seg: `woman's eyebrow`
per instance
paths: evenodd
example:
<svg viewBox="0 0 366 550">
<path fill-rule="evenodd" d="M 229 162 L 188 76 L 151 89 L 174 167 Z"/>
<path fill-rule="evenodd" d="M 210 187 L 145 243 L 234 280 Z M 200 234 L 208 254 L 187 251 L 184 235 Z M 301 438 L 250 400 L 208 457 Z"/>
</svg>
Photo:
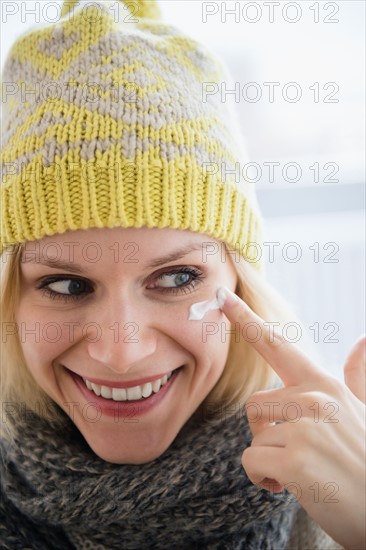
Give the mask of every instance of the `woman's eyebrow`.
<svg viewBox="0 0 366 550">
<path fill-rule="evenodd" d="M 159 257 L 148 263 L 143 267 L 148 268 L 154 268 L 169 262 L 175 261 L 181 258 L 191 252 L 195 250 L 202 250 L 204 243 L 200 242 L 201 243 L 192 243 L 180 248 L 175 251 L 163 256 Z"/>
<path fill-rule="evenodd" d="M 36 257 L 32 251 L 28 256 L 25 251 L 24 255 L 21 260 L 21 263 L 39 263 L 45 266 L 56 269 L 60 269 L 78 274 L 83 274 L 86 270 L 81 266 L 73 262 L 71 263 L 60 260 L 51 260 L 45 257 Z M 175 261 L 195 250 L 202 250 L 204 243 L 193 243 L 178 249 L 163 256 L 156 258 L 144 265 L 144 268 L 149 269 L 154 268 L 169 262 Z"/>
<path fill-rule="evenodd" d="M 25 256 L 21 258 L 21 264 L 28 263 L 36 264 L 40 264 L 51 268 L 60 269 L 72 272 L 77 274 L 81 274 L 85 273 L 85 269 L 82 267 L 74 263 L 75 262 L 70 263 L 59 260 L 52 260 L 42 257 L 36 257 L 30 255 L 29 257 Z"/>
</svg>

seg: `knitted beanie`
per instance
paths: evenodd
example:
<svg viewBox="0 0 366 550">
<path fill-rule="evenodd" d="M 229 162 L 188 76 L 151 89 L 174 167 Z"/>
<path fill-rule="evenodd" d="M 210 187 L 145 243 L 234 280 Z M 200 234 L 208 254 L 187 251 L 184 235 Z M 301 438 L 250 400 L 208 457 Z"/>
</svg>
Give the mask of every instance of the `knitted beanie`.
<svg viewBox="0 0 366 550">
<path fill-rule="evenodd" d="M 262 243 L 262 221 L 252 184 L 243 178 L 243 149 L 235 118 L 219 93 L 205 93 L 219 83 L 230 78 L 222 63 L 202 46 L 173 27 L 162 22 L 157 4 L 151 0 L 80 2 L 65 0 L 60 19 L 55 23 L 33 27 L 15 42 L 4 65 L 2 80 L 3 109 L 1 163 L 1 228 L 0 253 L 10 245 L 70 231 L 98 227 L 141 227 L 174 228 L 202 233 L 229 244 L 261 270 L 256 244 Z"/>
</svg>

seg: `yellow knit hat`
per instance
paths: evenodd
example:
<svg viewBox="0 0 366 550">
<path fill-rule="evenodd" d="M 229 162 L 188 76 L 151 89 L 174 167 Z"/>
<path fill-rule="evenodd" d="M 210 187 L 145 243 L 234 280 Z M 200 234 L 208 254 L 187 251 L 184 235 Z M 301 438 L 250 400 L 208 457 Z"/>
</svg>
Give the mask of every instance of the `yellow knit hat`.
<svg viewBox="0 0 366 550">
<path fill-rule="evenodd" d="M 97 227 L 149 227 L 185 229 L 205 234 L 229 244 L 260 269 L 255 248 L 247 243 L 262 243 L 262 222 L 252 185 L 244 181 L 241 168 L 244 160 L 236 137 L 235 121 L 219 94 L 203 95 L 204 85 L 223 81 L 227 76 L 221 63 L 201 45 L 161 21 L 157 2 L 149 0 L 129 0 L 126 5 L 110 0 L 88 3 L 65 0 L 61 18 L 54 24 L 33 28 L 15 42 L 5 63 L 2 80 L 3 106 L 2 140 L 1 225 L 0 253 L 9 245 L 75 230 Z"/>
</svg>

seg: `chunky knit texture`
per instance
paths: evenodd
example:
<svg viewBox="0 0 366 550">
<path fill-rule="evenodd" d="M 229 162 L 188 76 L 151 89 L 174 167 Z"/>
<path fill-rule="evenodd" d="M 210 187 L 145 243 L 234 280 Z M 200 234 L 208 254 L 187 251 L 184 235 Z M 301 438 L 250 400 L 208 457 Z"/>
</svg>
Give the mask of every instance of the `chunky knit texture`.
<svg viewBox="0 0 366 550">
<path fill-rule="evenodd" d="M 250 442 L 251 436 L 246 417 L 237 415 L 229 417 L 219 413 L 211 418 L 191 417 L 167 451 L 154 461 L 140 465 L 118 465 L 105 462 L 94 454 L 66 414 L 64 428 L 57 430 L 52 428 L 47 420 L 42 420 L 31 414 L 18 418 L 13 411 L 7 419 L 15 421 L 17 433 L 14 443 L 0 440 L 2 497 L 0 507 L 0 537 L 2 549 L 34 548 L 38 550 L 69 549 L 117 550 L 165 549 L 232 549 L 251 550 L 284 548 L 288 539 L 298 506 L 291 494 L 272 494 L 253 485 L 246 476 L 241 464 L 242 451 Z"/>
<path fill-rule="evenodd" d="M 203 419 L 198 413 L 188 421 L 167 451 L 156 460 L 144 465 L 114 465 L 99 459 L 89 447 L 75 426 L 64 412 L 64 428 L 54 427 L 20 406 L 18 414 L 11 405 L 11 414 L 3 414 L 3 429 L 15 424 L 16 434 L 14 440 L 0 439 L 0 547 L 5 550 L 35 549 L 40 550 L 122 550 L 160 549 L 189 550 L 343 550 L 298 505 L 291 494 L 273 494 L 253 486 L 241 466 L 241 456 L 251 439 L 247 418 L 238 414 L 228 417 L 221 412 Z"/>
<path fill-rule="evenodd" d="M 262 243 L 262 223 L 252 186 L 243 179 L 243 150 L 235 120 L 219 93 L 205 94 L 213 85 L 229 79 L 222 64 L 200 44 L 158 19 L 159 11 L 156 2 L 131 0 L 125 5 L 106 0 L 86 4 L 71 1 L 64 4 L 63 18 L 56 23 L 35 28 L 18 39 L 11 50 L 4 67 L 3 80 L 5 87 L 2 145 L 1 228 L 0 252 L 11 243 L 18 243 L 72 230 L 100 227 L 168 227 L 199 232 L 230 244 L 260 270 L 256 247 L 247 243 Z"/>
</svg>

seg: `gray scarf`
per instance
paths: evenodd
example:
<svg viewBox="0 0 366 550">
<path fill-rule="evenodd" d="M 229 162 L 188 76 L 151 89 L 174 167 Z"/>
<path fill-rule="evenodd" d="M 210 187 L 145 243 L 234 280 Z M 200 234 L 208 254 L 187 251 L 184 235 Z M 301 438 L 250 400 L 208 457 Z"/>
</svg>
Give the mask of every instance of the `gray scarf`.
<svg viewBox="0 0 366 550">
<path fill-rule="evenodd" d="M 185 424 L 172 444 L 160 457 L 149 463 L 140 465 L 117 465 L 106 462 L 95 455 L 68 416 L 60 410 L 65 417 L 65 428 L 56 430 L 50 423 L 34 414 L 23 415 L 16 420 L 17 434 L 13 443 L 1 439 L 0 547 L 6 549 L 66 550 L 71 549 L 116 549 L 120 550 L 171 549 L 184 550 L 197 549 L 281 549 L 286 546 L 298 506 L 293 496 L 288 493 L 273 494 L 254 486 L 247 477 L 241 464 L 242 451 L 250 444 L 251 436 L 246 417 L 238 414 L 230 417 L 218 412 L 211 417 L 195 414 Z"/>
</svg>

